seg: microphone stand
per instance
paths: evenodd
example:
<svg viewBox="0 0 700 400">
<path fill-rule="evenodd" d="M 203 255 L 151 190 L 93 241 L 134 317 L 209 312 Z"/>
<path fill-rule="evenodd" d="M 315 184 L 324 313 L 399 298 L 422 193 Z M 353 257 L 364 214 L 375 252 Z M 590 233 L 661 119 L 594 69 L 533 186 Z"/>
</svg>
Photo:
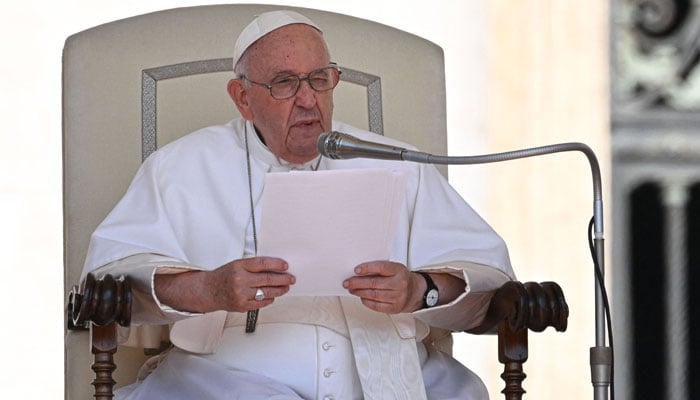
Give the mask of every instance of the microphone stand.
<svg viewBox="0 0 700 400">
<path fill-rule="evenodd" d="M 607 400 L 611 382 L 613 359 L 612 347 L 606 346 L 605 329 L 605 313 L 602 288 L 604 284 L 604 247 L 602 190 L 600 169 L 596 156 L 590 147 L 582 143 L 571 142 L 486 155 L 452 157 L 448 156 L 437 156 L 426 153 L 404 149 L 400 149 L 400 156 L 402 160 L 428 164 L 459 165 L 490 163 L 569 151 L 579 151 L 585 154 L 590 164 L 593 181 L 593 190 L 594 198 L 593 207 L 595 262 L 596 274 L 594 282 L 598 283 L 595 287 L 595 347 L 590 347 L 590 367 L 595 400 Z"/>
</svg>

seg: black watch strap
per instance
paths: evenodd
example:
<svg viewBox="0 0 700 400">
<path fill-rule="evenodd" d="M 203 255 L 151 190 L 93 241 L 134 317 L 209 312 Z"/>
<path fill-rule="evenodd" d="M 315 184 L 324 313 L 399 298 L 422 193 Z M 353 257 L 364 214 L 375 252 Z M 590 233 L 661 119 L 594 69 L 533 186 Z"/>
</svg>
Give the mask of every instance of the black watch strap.
<svg viewBox="0 0 700 400">
<path fill-rule="evenodd" d="M 438 288 L 435 284 L 433 280 L 428 273 L 422 272 L 418 272 L 425 279 L 427 287 L 425 293 L 424 291 L 422 309 L 434 307 L 437 303 L 439 298 L 439 293 Z"/>
</svg>

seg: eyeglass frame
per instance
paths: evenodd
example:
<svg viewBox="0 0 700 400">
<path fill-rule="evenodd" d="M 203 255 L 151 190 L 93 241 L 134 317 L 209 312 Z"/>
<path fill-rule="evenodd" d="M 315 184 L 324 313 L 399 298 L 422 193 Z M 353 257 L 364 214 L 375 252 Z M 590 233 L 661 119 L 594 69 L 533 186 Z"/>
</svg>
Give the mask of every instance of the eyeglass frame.
<svg viewBox="0 0 700 400">
<path fill-rule="evenodd" d="M 275 97 L 272 93 L 273 85 L 268 83 L 257 82 L 250 79 L 244 74 L 240 74 L 238 78 L 259 86 L 267 88 L 271 97 L 277 100 L 286 100 L 295 96 L 298 92 L 302 81 L 306 80 L 310 88 L 319 93 L 325 92 L 334 89 L 338 84 L 340 80 L 340 76 L 342 73 L 342 69 L 334 62 L 330 62 L 329 66 L 316 69 L 304 75 L 295 75 L 291 74 L 290 77 L 295 77 L 297 80 L 297 84 L 296 88 L 292 94 L 286 97 L 281 98 Z M 312 74 L 319 71 L 325 70 L 328 69 L 332 69 L 337 70 L 338 76 L 337 80 L 332 87 L 324 90 L 319 90 L 314 87 L 309 79 Z"/>
</svg>

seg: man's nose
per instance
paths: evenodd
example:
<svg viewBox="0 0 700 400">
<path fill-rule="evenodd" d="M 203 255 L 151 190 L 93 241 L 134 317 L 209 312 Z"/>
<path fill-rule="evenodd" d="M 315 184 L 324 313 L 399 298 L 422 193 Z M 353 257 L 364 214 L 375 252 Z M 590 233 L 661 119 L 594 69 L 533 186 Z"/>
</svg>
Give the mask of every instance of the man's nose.
<svg viewBox="0 0 700 400">
<path fill-rule="evenodd" d="M 301 107 L 306 108 L 311 108 L 315 106 L 316 102 L 316 98 L 315 96 L 316 92 L 310 85 L 307 79 L 300 81 L 300 85 L 297 92 L 295 96 L 295 104 Z"/>
</svg>

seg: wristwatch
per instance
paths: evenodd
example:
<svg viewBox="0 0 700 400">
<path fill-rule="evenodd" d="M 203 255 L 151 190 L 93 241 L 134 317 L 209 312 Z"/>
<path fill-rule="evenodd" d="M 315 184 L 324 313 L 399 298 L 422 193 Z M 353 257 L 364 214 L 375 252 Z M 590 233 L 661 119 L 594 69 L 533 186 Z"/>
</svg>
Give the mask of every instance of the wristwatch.
<svg viewBox="0 0 700 400">
<path fill-rule="evenodd" d="M 423 276 L 426 282 L 427 286 L 426 290 L 423 297 L 423 302 L 422 309 L 434 307 L 438 303 L 439 297 L 439 293 L 438 288 L 428 273 L 422 272 L 417 272 Z"/>
</svg>

